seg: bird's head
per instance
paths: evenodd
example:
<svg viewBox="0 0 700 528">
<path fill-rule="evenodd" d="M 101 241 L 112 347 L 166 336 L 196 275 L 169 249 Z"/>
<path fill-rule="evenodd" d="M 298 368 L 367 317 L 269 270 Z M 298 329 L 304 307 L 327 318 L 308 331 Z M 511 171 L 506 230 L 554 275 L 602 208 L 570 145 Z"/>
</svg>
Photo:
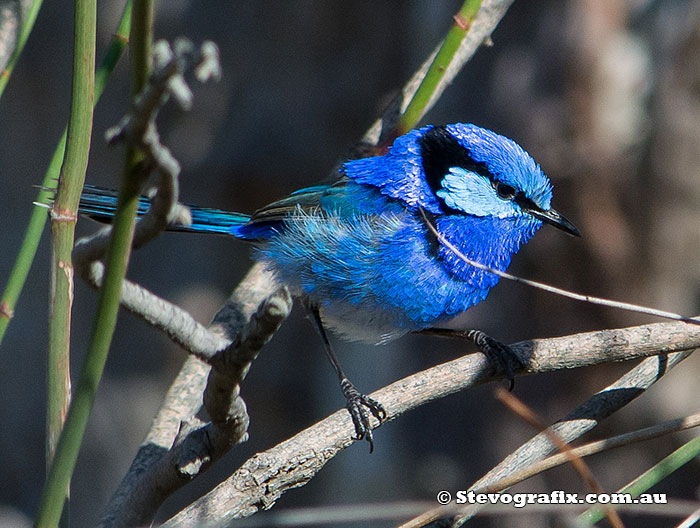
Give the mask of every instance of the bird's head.
<svg viewBox="0 0 700 528">
<path fill-rule="evenodd" d="M 344 171 L 349 178 L 356 182 L 377 187 L 382 194 L 401 200 L 410 208 L 421 207 L 436 215 L 470 215 L 482 217 L 513 218 L 527 216 L 550 224 L 572 235 L 580 236 L 575 226 L 551 207 L 552 185 L 531 156 L 512 140 L 488 130 L 469 124 L 458 123 L 444 126 L 429 126 L 412 131 L 396 139 L 389 152 L 383 156 L 350 161 L 345 164 Z"/>
</svg>

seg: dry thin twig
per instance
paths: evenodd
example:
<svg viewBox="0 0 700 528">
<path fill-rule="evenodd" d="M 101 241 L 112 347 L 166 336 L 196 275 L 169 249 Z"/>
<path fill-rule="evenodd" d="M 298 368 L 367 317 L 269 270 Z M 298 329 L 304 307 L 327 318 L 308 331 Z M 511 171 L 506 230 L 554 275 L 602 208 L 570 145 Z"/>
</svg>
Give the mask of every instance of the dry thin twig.
<svg viewBox="0 0 700 528">
<path fill-rule="evenodd" d="M 678 314 L 653 308 L 581 294 L 559 288 L 543 283 L 523 278 L 492 268 L 468 258 L 455 246 L 440 233 L 427 216 L 424 210 L 420 207 L 420 212 L 427 227 L 439 241 L 459 258 L 469 265 L 496 275 L 501 278 L 522 284 L 568 298 L 575 300 L 632 312 L 645 314 L 672 320 L 682 321 L 689 324 L 700 325 L 700 319 L 688 317 Z"/>
<path fill-rule="evenodd" d="M 342 522 L 344 526 L 359 523 L 368 526 L 370 521 L 389 521 L 409 517 L 432 505 L 426 501 L 408 501 L 410 502 L 368 503 L 320 507 L 294 508 L 264 512 L 251 518 L 236 521 L 231 528 L 280 528 L 322 526 L 327 526 Z M 528 526 L 534 525 L 531 520 L 533 513 L 542 517 L 563 514 L 576 515 L 586 508 L 582 505 L 566 504 L 532 504 L 528 509 L 514 508 L 512 504 L 491 504 L 478 514 L 483 517 L 501 518 L 507 516 L 527 515 Z M 697 513 L 697 502 L 688 500 L 669 499 L 667 504 L 621 504 L 616 506 L 621 513 L 660 517 L 670 519 L 687 517 Z M 457 504 L 450 508 L 450 513 L 455 515 L 465 509 Z M 683 524 L 675 528 L 689 528 L 693 524 Z"/>
<path fill-rule="evenodd" d="M 676 432 L 700 426 L 700 413 L 695 413 L 684 418 L 672 420 L 634 431 L 571 448 L 572 453 L 579 457 L 590 456 L 604 451 L 663 436 Z M 494 493 L 502 491 L 547 470 L 566 463 L 569 459 L 566 453 L 558 453 L 531 465 L 491 485 L 479 489 L 478 493 Z"/>
<path fill-rule="evenodd" d="M 570 446 L 559 437 L 553 430 L 549 429 L 541 418 L 531 409 L 515 396 L 499 387 L 496 392 L 496 398 L 504 404 L 524 420 L 532 427 L 544 434 L 566 457 L 591 491 L 598 494 L 604 493 L 604 489 L 595 478 L 592 472 L 583 459 L 575 454 Z M 605 514 L 612 527 L 619 528 L 625 528 L 619 515 L 610 505 L 605 505 Z"/>
<path fill-rule="evenodd" d="M 139 221 L 135 232 L 133 246 L 138 248 L 151 241 L 162 232 L 170 221 L 186 221 L 187 210 L 178 204 L 178 179 L 180 166 L 167 147 L 161 144 L 155 125 L 155 119 L 160 108 L 172 96 L 183 110 L 190 107 L 192 95 L 183 77 L 186 70 L 192 66 L 197 70 L 207 73 L 199 76 L 201 82 L 218 77 L 218 50 L 212 42 L 204 43 L 197 51 L 186 39 L 177 39 L 173 49 L 164 41 L 157 42 L 154 47 L 154 69 L 144 90 L 135 100 L 131 111 L 121 121 L 119 125 L 108 130 L 106 134 L 109 142 L 126 141 L 143 152 L 145 157 L 144 170 L 153 170 L 158 176 L 157 189 L 151 200 L 151 208 Z M 89 271 L 88 264 L 103 257 L 107 249 L 111 227 L 107 226 L 93 235 L 77 241 L 73 256 L 84 267 L 85 279 L 93 285 L 102 276 L 95 270 Z"/>
</svg>

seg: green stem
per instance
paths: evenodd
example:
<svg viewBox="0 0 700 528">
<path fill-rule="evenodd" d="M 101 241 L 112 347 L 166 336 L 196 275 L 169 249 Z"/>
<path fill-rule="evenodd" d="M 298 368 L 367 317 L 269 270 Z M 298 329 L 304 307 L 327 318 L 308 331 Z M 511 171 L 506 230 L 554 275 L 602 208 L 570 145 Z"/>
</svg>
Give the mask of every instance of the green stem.
<svg viewBox="0 0 700 528">
<path fill-rule="evenodd" d="M 627 485 L 618 491 L 618 493 L 628 493 L 634 498 L 645 492 L 684 465 L 693 460 L 700 454 L 700 437 L 696 437 L 671 453 Z M 603 519 L 605 515 L 604 511 L 600 509 L 590 509 L 580 515 L 577 520 L 581 526 L 591 526 Z"/>
<path fill-rule="evenodd" d="M 34 26 L 35 21 L 42 5 L 43 0 L 33 0 L 32 4 L 24 18 L 22 27 L 14 50 L 4 70 L 0 74 L 0 97 L 1 97 L 9 81 L 10 77 L 28 39 Z"/>
<path fill-rule="evenodd" d="M 151 69 L 154 4 L 152 0 L 137 0 L 134 9 L 133 23 L 131 33 L 130 61 L 131 65 L 131 96 L 133 101 L 146 85 Z M 138 167 L 143 158 L 142 153 L 135 150 L 129 145 L 127 145 L 125 157 L 125 170 L 122 176 L 122 180 L 120 200 L 126 203 L 136 199 L 141 189 L 139 181 L 141 176 Z M 126 251 L 130 253 L 130 244 Z"/>
<path fill-rule="evenodd" d="M 15 307 L 28 275 L 36 253 L 47 219 L 46 208 L 38 206 L 34 206 L 23 240 L 21 247 L 0 302 L 0 345 L 14 312 Z M 105 55 L 95 74 L 95 103 L 100 98 L 109 77 L 126 47 L 131 17 L 131 0 L 128 0 L 123 13 L 116 33 L 112 39 Z M 67 130 L 64 130 L 51 159 L 35 201 L 40 204 L 49 204 L 54 195 L 54 190 L 57 184 L 65 150 Z"/>
<path fill-rule="evenodd" d="M 153 24 L 154 9 L 152 0 L 137 0 L 134 6 L 134 11 L 133 24 L 131 34 L 130 58 L 131 62 L 131 90 L 132 100 L 145 87 L 151 69 Z"/>
<path fill-rule="evenodd" d="M 56 441 L 68 408 L 70 388 L 69 362 L 70 330 L 73 290 L 73 270 L 71 254 L 73 247 L 78 204 L 87 166 L 91 138 L 94 98 L 94 81 L 96 0 L 77 0 L 75 6 L 74 54 L 71 105 L 65 153 L 60 173 L 55 203 L 51 211 L 51 228 L 53 239 L 54 264 L 49 326 L 48 403 L 47 415 L 49 435 L 47 448 L 48 462 L 52 460 Z"/>
<path fill-rule="evenodd" d="M 82 366 L 75 392 L 48 476 L 36 525 L 51 527 L 57 524 L 61 514 L 62 494 L 69 484 L 106 360 L 117 317 L 123 280 L 125 276 L 134 230 L 139 187 L 134 164 L 127 163 L 106 259 L 106 267 L 103 285 L 100 289 L 97 309 L 84 362 Z M 131 45 L 137 48 L 134 52 L 138 57 L 150 53 L 153 7 L 152 0 L 135 0 L 133 23 L 131 30 Z M 132 61 L 132 67 L 144 68 L 148 61 Z M 147 79 L 148 71 L 138 71 L 139 79 Z"/>
<path fill-rule="evenodd" d="M 67 413 L 70 399 L 70 374 L 69 369 L 70 335 L 74 274 L 71 254 L 73 247 L 78 204 L 87 166 L 92 128 L 95 82 L 96 0 L 76 0 L 74 8 L 74 49 L 71 106 L 65 153 L 59 179 L 55 202 L 51 211 L 51 228 L 53 239 L 53 270 L 52 293 L 50 300 L 47 405 L 47 460 L 50 465 L 37 526 L 57 526 L 64 506 L 69 496 L 69 479 L 55 479 L 56 468 L 64 467 L 58 457 L 58 445 L 63 435 L 59 436 Z"/>
<path fill-rule="evenodd" d="M 481 0 L 466 0 L 455 17 L 451 28 L 437 53 L 424 78 L 406 109 L 401 117 L 398 127 L 398 135 L 402 135 L 415 127 L 423 116 L 430 101 L 438 86 L 470 28 L 481 6 Z"/>
</svg>

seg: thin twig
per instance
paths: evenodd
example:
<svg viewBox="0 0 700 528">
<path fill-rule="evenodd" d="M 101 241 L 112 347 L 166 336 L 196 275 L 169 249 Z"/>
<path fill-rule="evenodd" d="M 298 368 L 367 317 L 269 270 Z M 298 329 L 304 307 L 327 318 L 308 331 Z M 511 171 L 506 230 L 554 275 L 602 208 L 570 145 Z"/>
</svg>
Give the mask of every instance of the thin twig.
<svg viewBox="0 0 700 528">
<path fill-rule="evenodd" d="M 406 502 L 377 502 L 319 507 L 291 508 L 262 512 L 254 517 L 236 521 L 231 528 L 294 528 L 316 526 L 330 526 L 334 524 L 371 526 L 370 521 L 394 521 L 414 515 L 432 505 L 426 501 L 410 501 Z M 570 504 L 532 504 L 525 508 L 516 508 L 511 504 L 493 504 L 478 513 L 480 517 L 492 518 L 495 525 L 504 517 L 521 516 L 526 517 L 526 526 L 534 526 L 533 514 L 546 518 L 555 515 L 567 514 L 575 515 L 585 506 Z M 670 499 L 665 504 L 625 504 L 615 505 L 619 512 L 670 519 L 686 517 L 698 511 L 696 501 L 676 499 Z M 456 504 L 450 507 L 450 513 L 455 515 L 463 511 L 464 507 Z M 214 528 L 217 524 L 210 525 L 204 524 L 200 528 Z M 683 524 L 683 528 L 689 528 L 692 524 Z"/>
<path fill-rule="evenodd" d="M 172 50 L 166 42 L 160 41 L 154 46 L 155 66 L 148 85 L 136 99 L 132 111 L 123 118 L 119 125 L 108 130 L 106 134 L 109 142 L 126 141 L 143 151 L 146 157 L 145 167 L 154 170 L 159 176 L 156 194 L 151 199 L 151 207 L 138 223 L 134 237 L 133 248 L 139 248 L 160 234 L 170 221 L 182 221 L 187 214 L 186 209 L 178 204 L 178 178 L 180 166 L 167 147 L 161 144 L 154 121 L 159 109 L 172 95 L 182 108 L 187 109 L 191 104 L 191 93 L 182 76 L 189 67 L 200 68 L 210 76 L 200 75 L 202 82 L 219 76 L 217 47 L 211 43 L 204 43 L 197 51 L 187 40 L 179 39 Z M 94 234 L 77 241 L 73 257 L 80 262 L 84 278 L 96 286 L 88 265 L 104 256 L 112 226 L 107 226 Z"/>
<path fill-rule="evenodd" d="M 601 452 L 667 435 L 676 432 L 700 426 L 700 413 L 695 413 L 684 418 L 667 421 L 656 425 L 590 443 L 580 446 L 571 448 L 572 453 L 579 457 L 590 456 Z M 557 453 L 492 484 L 478 490 L 479 493 L 494 493 L 502 491 L 549 469 L 565 464 L 569 459 L 565 453 Z"/>
<path fill-rule="evenodd" d="M 211 331 L 205 326 L 195 320 L 189 313 L 178 306 L 156 295 L 145 288 L 126 279 L 122 286 L 121 306 L 142 318 L 156 329 L 160 330 L 174 342 L 201 360 L 208 362 L 214 355 L 228 346 L 231 340 Z M 101 287 L 104 270 L 104 265 L 98 261 L 92 261 L 87 269 L 80 268 L 81 275 L 86 282 L 96 288 Z"/>
<path fill-rule="evenodd" d="M 569 461 L 591 491 L 598 494 L 602 494 L 605 491 L 595 478 L 591 470 L 581 457 L 575 454 L 571 447 L 556 433 L 552 429 L 548 428 L 544 422 L 537 414 L 514 395 L 502 388 L 497 388 L 496 393 L 496 398 L 504 404 L 529 424 L 529 425 L 545 435 Z M 605 514 L 612 527 L 619 528 L 625 528 L 619 515 L 610 505 L 605 505 Z"/>
<path fill-rule="evenodd" d="M 682 321 L 689 324 L 700 325 L 700 319 L 689 317 L 674 313 L 647 307 L 580 294 L 535 281 L 518 277 L 487 266 L 468 258 L 442 235 L 428 218 L 421 207 L 420 212 L 426 225 L 439 241 L 465 263 L 482 270 L 496 275 L 502 278 L 572 299 L 593 304 L 639 313 L 645 314 L 672 320 Z"/>
<path fill-rule="evenodd" d="M 632 481 L 618 489 L 617 493 L 626 494 L 634 498 L 638 497 L 678 469 L 696 458 L 700 452 L 700 437 L 697 437 L 687 442 L 662 459 L 657 462 L 651 467 L 633 479 Z M 594 524 L 599 521 L 602 517 L 600 508 L 591 508 L 579 515 L 577 519 L 583 525 L 589 526 Z"/>
<path fill-rule="evenodd" d="M 189 108 L 191 95 L 181 76 L 190 65 L 203 69 L 199 76 L 202 81 L 218 77 L 218 54 L 215 46 L 210 43 L 203 44 L 198 52 L 186 41 L 178 40 L 173 52 L 165 42 L 156 43 L 156 68 L 150 78 L 150 83 L 138 98 L 131 112 L 109 134 L 110 141 L 126 140 L 143 150 L 146 156 L 145 165 L 158 173 L 158 185 L 149 210 L 136 225 L 132 247 L 138 248 L 152 240 L 162 232 L 170 221 L 176 220 L 181 222 L 188 217 L 187 209 L 177 203 L 180 166 L 166 147 L 160 143 L 154 120 L 159 108 L 172 94 L 182 107 Z M 206 359 L 228 344 L 213 336 L 184 311 L 126 280 L 122 289 L 122 303 L 131 311 L 138 313 L 153 325 L 169 332 L 171 338 Z M 112 226 L 107 226 L 96 233 L 77 242 L 73 251 L 76 268 L 83 279 L 97 289 L 102 285 L 104 265 L 99 261 L 106 253 Z"/>
</svg>

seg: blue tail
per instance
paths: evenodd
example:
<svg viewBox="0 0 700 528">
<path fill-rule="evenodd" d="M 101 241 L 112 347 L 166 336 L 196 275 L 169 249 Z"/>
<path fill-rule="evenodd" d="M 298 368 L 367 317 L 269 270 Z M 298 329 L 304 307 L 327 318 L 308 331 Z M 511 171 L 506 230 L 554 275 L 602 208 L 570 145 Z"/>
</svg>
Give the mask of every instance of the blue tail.
<svg viewBox="0 0 700 528">
<path fill-rule="evenodd" d="M 186 204 L 191 211 L 192 221 L 191 225 L 177 224 L 170 224 L 167 229 L 173 231 L 179 231 L 223 234 L 237 236 L 245 236 L 239 233 L 239 229 L 250 220 L 250 216 L 242 214 L 215 209 L 202 208 L 194 205 Z M 79 213 L 103 223 L 110 223 L 116 209 L 118 192 L 113 190 L 98 187 L 90 185 L 85 185 L 79 204 Z M 150 199 L 142 196 L 139 201 L 138 213 L 139 217 L 146 213 L 150 206 Z"/>
</svg>

